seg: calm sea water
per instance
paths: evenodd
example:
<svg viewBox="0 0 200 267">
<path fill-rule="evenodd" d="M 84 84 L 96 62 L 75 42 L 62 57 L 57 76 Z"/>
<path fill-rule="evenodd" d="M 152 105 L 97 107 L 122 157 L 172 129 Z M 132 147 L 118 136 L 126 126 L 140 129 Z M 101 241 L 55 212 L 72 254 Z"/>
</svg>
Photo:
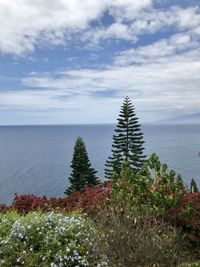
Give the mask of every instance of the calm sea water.
<svg viewBox="0 0 200 267">
<path fill-rule="evenodd" d="M 22 193 L 52 196 L 58 197 L 63 195 L 64 190 L 69 186 L 68 179 L 70 173 L 70 164 L 72 157 L 74 143 L 78 135 L 84 138 L 92 164 L 98 172 L 99 177 L 103 177 L 105 161 L 110 154 L 114 125 L 81 125 L 71 126 L 67 126 L 4 126 L 0 127 L 0 203 L 8 203 L 12 200 L 14 193 L 23 194 Z M 163 162 L 167 163 L 169 167 L 174 169 L 183 176 L 185 182 L 189 184 L 191 177 L 194 177 L 200 186 L 200 156 L 198 156 L 200 149 L 200 125 L 181 125 L 177 126 L 155 125 L 143 125 L 142 130 L 144 133 L 146 153 L 148 155 L 154 152 L 158 154 Z"/>
</svg>

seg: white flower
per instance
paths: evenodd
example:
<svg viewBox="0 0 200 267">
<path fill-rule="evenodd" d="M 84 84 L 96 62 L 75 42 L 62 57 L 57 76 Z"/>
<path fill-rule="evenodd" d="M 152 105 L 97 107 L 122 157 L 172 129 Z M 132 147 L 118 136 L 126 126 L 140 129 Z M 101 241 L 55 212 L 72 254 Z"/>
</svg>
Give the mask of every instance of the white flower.
<svg viewBox="0 0 200 267">
<path fill-rule="evenodd" d="M 19 257 L 18 259 L 17 257 L 17 262 L 20 262 L 21 261 L 21 257 Z"/>
</svg>

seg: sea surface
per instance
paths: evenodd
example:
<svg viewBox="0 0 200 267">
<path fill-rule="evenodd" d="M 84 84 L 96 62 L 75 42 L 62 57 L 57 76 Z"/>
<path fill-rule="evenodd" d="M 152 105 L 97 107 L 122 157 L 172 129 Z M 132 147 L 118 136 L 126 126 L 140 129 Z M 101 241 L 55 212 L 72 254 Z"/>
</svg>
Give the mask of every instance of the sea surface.
<svg viewBox="0 0 200 267">
<path fill-rule="evenodd" d="M 51 197 L 56 197 L 63 196 L 63 193 L 69 184 L 68 179 L 71 171 L 70 164 L 72 158 L 74 142 L 78 136 L 84 137 L 90 159 L 94 168 L 98 171 L 98 176 L 103 178 L 105 161 L 110 154 L 113 132 L 116 125 L 63 125 L 61 126 L 0 126 L 0 203 L 10 203 L 15 193 L 20 194 L 30 194 L 45 195 Z M 155 151 L 163 162 L 168 164 L 169 168 L 176 170 L 178 174 L 181 174 L 186 184 L 189 184 L 191 177 L 195 178 L 200 187 L 200 156 L 198 155 L 200 151 L 200 125 L 142 125 L 142 130 L 144 134 L 145 146 L 145 152 L 148 156 Z"/>
</svg>

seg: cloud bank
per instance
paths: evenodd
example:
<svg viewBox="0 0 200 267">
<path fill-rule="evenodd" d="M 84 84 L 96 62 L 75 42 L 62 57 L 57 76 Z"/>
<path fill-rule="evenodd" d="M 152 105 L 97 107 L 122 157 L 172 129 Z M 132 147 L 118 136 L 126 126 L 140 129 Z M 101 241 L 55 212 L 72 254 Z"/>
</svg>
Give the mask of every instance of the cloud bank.
<svg viewBox="0 0 200 267">
<path fill-rule="evenodd" d="M 155 5 L 155 1 L 147 0 L 119 0 L 111 1 L 105 0 L 67 1 L 61 0 L 53 1 L 50 6 L 48 0 L 17 0 L 13 2 L 0 0 L 0 23 L 5 26 L 0 28 L 0 51 L 3 56 L 10 55 L 20 58 L 29 55 L 34 55 L 34 51 L 38 48 L 45 49 L 45 47 L 60 45 L 66 47 L 74 42 L 85 50 L 90 51 L 92 56 L 95 48 L 97 58 L 95 67 L 86 67 L 79 64 L 75 66 L 69 66 L 43 72 L 37 70 L 20 77 L 20 89 L 0 90 L 0 110 L 5 114 L 17 112 L 19 116 L 29 116 L 32 120 L 52 123 L 56 121 L 61 123 L 112 122 L 116 116 L 123 97 L 129 95 L 134 101 L 138 113 L 144 122 L 148 122 L 184 114 L 191 114 L 199 111 L 200 101 L 200 45 L 200 10 L 199 5 L 187 6 L 172 5 L 167 8 L 159 8 Z M 111 49 L 112 57 L 111 62 L 98 62 L 98 51 L 104 49 L 105 40 L 114 44 L 123 41 L 126 45 L 120 45 L 117 51 Z"/>
<path fill-rule="evenodd" d="M 55 45 L 56 44 L 67 44 L 74 35 L 90 30 L 90 23 L 95 20 L 96 21 L 100 19 L 105 12 L 110 12 L 115 17 L 131 16 L 137 13 L 142 9 L 151 6 L 151 0 L 137 0 L 133 1 L 129 0 L 117 0 L 113 1 L 105 0 L 72 0 L 74 1 L 58 0 L 49 2 L 48 0 L 22 0 L 10 1 L 0 0 L 0 24 L 4 26 L 0 28 L 0 49 L 1 53 L 7 53 L 21 55 L 26 52 L 30 52 L 34 50 L 37 44 L 41 46 L 47 44 Z M 114 36 L 116 31 L 123 32 L 123 24 L 116 29 L 117 26 L 113 26 L 113 29 L 107 30 Z"/>
</svg>

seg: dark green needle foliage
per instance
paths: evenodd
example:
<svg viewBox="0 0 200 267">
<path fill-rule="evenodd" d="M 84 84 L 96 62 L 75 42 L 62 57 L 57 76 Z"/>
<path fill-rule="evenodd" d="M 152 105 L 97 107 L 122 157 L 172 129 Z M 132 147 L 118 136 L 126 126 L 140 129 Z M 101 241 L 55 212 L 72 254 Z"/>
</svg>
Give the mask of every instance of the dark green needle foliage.
<svg viewBox="0 0 200 267">
<path fill-rule="evenodd" d="M 191 191 L 192 193 L 199 192 L 196 182 L 193 177 L 191 180 L 190 192 Z"/>
<path fill-rule="evenodd" d="M 69 178 L 71 185 L 65 192 L 65 194 L 69 195 L 75 192 L 79 192 L 83 191 L 83 190 L 86 185 L 91 186 L 97 185 L 98 181 L 96 174 L 97 172 L 91 166 L 91 165 L 86 148 L 85 144 L 82 138 L 78 137 L 75 143 L 74 150 L 74 152 L 71 166 L 72 170 L 71 176 Z"/>
<path fill-rule="evenodd" d="M 138 118 L 136 117 L 135 110 L 134 106 L 129 98 L 130 97 L 125 97 L 123 104 L 122 103 L 120 114 L 119 114 L 117 126 L 115 130 L 115 134 L 113 136 L 112 152 L 112 156 L 110 156 L 106 162 L 105 177 L 108 178 L 112 178 L 113 172 L 115 175 L 119 175 L 121 171 L 122 163 L 126 160 L 135 173 L 140 170 L 145 161 L 146 156 L 143 153 L 144 149 L 143 144 L 144 144 L 143 137 L 143 133 L 141 132 L 140 125 L 138 122 Z"/>
<path fill-rule="evenodd" d="M 185 188 L 185 186 L 182 178 L 180 174 L 179 173 L 176 179 L 176 180 L 178 187 L 184 190 Z"/>
</svg>

